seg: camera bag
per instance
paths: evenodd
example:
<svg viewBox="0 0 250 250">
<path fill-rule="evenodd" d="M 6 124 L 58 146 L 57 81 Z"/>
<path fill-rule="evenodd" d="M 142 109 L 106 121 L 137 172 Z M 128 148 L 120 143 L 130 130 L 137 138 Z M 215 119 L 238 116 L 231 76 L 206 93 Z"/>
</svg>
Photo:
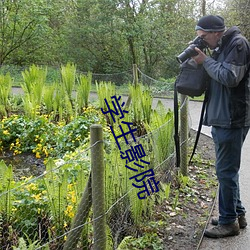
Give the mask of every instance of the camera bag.
<svg viewBox="0 0 250 250">
<path fill-rule="evenodd" d="M 177 92 L 181 93 L 181 94 L 190 96 L 192 97 L 197 96 L 201 96 L 205 91 L 207 87 L 208 75 L 202 65 L 198 65 L 191 57 L 190 59 L 188 59 L 180 65 L 180 72 L 176 80 L 175 85 Z"/>
<path fill-rule="evenodd" d="M 195 153 L 201 131 L 203 118 L 205 111 L 207 100 L 207 89 L 209 77 L 202 65 L 197 65 L 193 59 L 189 59 L 181 64 L 181 70 L 175 82 L 174 97 L 174 116 L 175 132 L 174 136 L 176 152 L 176 166 L 180 168 L 180 152 L 179 129 L 179 125 L 178 118 L 179 120 L 178 107 L 178 93 L 192 97 L 196 96 L 200 96 L 205 93 L 204 99 L 201 111 L 199 124 L 193 149 L 189 162 L 190 164 Z"/>
</svg>

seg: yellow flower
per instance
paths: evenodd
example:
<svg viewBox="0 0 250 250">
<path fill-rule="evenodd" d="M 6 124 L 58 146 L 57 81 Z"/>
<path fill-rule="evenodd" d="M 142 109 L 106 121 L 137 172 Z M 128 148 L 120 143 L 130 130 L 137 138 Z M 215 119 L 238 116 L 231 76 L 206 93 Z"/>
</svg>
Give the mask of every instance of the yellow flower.
<svg viewBox="0 0 250 250">
<path fill-rule="evenodd" d="M 71 198 L 72 203 L 76 203 L 76 196 L 74 194 Z"/>
<path fill-rule="evenodd" d="M 36 152 L 36 158 L 41 158 L 41 156 L 39 152 Z"/>
<path fill-rule="evenodd" d="M 3 133 L 5 135 L 9 135 L 10 134 L 8 130 L 4 130 Z"/>
<path fill-rule="evenodd" d="M 21 151 L 20 151 L 16 149 L 16 151 L 15 149 L 13 154 L 16 155 L 21 154 L 23 152 Z"/>
<path fill-rule="evenodd" d="M 43 147 L 43 150 L 42 150 L 46 157 L 48 157 L 48 155 L 49 155 L 46 147 Z"/>
<path fill-rule="evenodd" d="M 33 183 L 30 183 L 30 184 L 26 186 L 26 189 L 29 191 L 33 191 L 37 190 L 37 185 Z"/>
<path fill-rule="evenodd" d="M 68 217 L 72 218 L 74 217 L 73 206 L 72 205 L 68 205 L 66 209 L 66 211 L 64 211 L 65 215 L 70 216 Z"/>
<path fill-rule="evenodd" d="M 31 196 L 37 201 L 40 201 L 41 199 L 41 193 L 37 194 L 35 196 L 35 194 Z"/>
<path fill-rule="evenodd" d="M 17 211 L 17 208 L 13 207 L 12 209 L 12 213 L 13 212 Z"/>
</svg>

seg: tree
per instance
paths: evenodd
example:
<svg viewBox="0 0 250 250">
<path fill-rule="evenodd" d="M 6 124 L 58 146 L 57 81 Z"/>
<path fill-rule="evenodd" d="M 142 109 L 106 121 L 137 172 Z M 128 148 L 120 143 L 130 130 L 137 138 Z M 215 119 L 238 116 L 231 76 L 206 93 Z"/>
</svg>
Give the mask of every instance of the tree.
<svg viewBox="0 0 250 250">
<path fill-rule="evenodd" d="M 42 1 L 34 0 L 36 1 L 22 0 L 9 0 L 5 1 L 0 1 L 0 34 L 1 32 L 0 41 L 1 45 L 0 52 L 0 66 L 9 58 L 27 43 L 30 41 L 34 41 L 43 31 L 44 26 L 43 25 L 45 18 L 46 10 L 43 6 Z M 34 47 L 28 49 L 25 53 L 31 53 L 38 48 L 42 46 L 41 38 L 37 44 L 33 43 Z"/>
<path fill-rule="evenodd" d="M 221 12 L 222 14 L 225 19 L 226 24 L 228 27 L 233 26 L 239 26 L 243 34 L 249 39 L 250 39 L 250 2 L 247 0 L 225 0 L 223 5 L 224 7 L 222 11 Z"/>
</svg>

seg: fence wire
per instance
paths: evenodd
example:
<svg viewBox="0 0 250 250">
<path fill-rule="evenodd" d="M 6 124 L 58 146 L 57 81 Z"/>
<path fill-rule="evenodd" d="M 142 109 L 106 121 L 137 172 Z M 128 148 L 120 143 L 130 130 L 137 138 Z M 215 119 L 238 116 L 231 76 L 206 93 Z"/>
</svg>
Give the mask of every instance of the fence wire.
<svg viewBox="0 0 250 250">
<path fill-rule="evenodd" d="M 127 142 L 120 142 L 120 150 L 114 138 L 106 138 L 87 148 L 74 153 L 81 155 L 81 159 L 68 158 L 57 160 L 50 159 L 44 164 L 38 166 L 42 174 L 34 176 L 15 178 L 15 170 L 2 161 L 0 168 L 1 189 L 0 198 L 0 249 L 50 249 L 54 250 L 61 249 L 93 249 L 93 245 L 104 239 L 99 238 L 94 242 L 93 224 L 105 216 L 106 220 L 106 249 L 117 249 L 128 240 L 144 233 L 138 226 L 144 221 L 152 219 L 155 215 L 154 210 L 155 204 L 159 204 L 165 197 L 164 186 L 171 182 L 174 174 L 175 158 L 173 135 L 173 116 L 169 112 L 168 119 L 155 127 L 141 128 L 140 134 L 135 141 L 131 139 Z M 94 198 L 98 201 L 99 197 L 92 197 L 92 186 L 100 184 L 91 182 L 91 168 L 90 161 L 91 149 L 101 142 L 104 146 L 105 172 L 105 214 L 93 219 L 92 203 Z M 140 191 L 142 187 L 133 176 L 147 172 L 152 174 L 143 179 L 144 183 L 154 180 L 149 187 L 143 186 L 144 192 Z M 137 160 L 132 160 L 131 150 L 139 147 L 143 147 L 144 151 Z M 157 81 L 140 72 L 144 84 L 158 83 Z M 96 75 L 95 79 L 106 81 L 110 75 L 106 76 Z M 17 181 L 20 185 L 13 187 Z M 68 242 L 70 236 L 70 245 Z M 152 131 L 147 133 L 144 131 Z"/>
</svg>

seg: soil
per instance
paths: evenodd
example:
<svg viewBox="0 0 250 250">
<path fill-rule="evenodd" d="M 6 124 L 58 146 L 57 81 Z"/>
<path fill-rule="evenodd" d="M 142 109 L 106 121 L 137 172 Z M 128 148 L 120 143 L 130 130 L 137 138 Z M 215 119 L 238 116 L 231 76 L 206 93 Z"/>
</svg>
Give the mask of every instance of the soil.
<svg viewBox="0 0 250 250">
<path fill-rule="evenodd" d="M 189 166 L 188 175 L 191 182 L 184 187 L 183 187 L 176 181 L 175 187 L 176 189 L 167 202 L 162 206 L 159 209 L 167 215 L 168 226 L 164 228 L 159 228 L 158 235 L 163 235 L 164 250 L 192 250 L 199 249 L 207 222 L 213 209 L 217 192 L 217 182 L 214 165 L 215 159 L 213 139 L 205 135 L 201 134 L 197 148 L 196 155 L 194 161 L 194 163 Z M 192 139 L 190 145 L 192 149 L 193 143 L 196 133 L 191 130 L 191 137 Z M 172 202 L 176 200 L 177 193 L 179 195 L 178 203 L 175 208 Z"/>
<path fill-rule="evenodd" d="M 30 153 L 24 153 L 17 155 L 13 155 L 13 153 L 12 152 L 8 152 L 1 156 L 0 155 L 0 160 L 4 160 L 4 161 L 6 165 L 12 165 L 14 174 L 14 177 L 16 181 L 20 179 L 20 177 L 24 177 L 22 176 L 28 177 L 32 175 L 33 176 L 38 176 L 42 174 L 45 170 L 45 166 L 43 162 L 43 159 L 37 159 L 34 154 Z"/>
</svg>

